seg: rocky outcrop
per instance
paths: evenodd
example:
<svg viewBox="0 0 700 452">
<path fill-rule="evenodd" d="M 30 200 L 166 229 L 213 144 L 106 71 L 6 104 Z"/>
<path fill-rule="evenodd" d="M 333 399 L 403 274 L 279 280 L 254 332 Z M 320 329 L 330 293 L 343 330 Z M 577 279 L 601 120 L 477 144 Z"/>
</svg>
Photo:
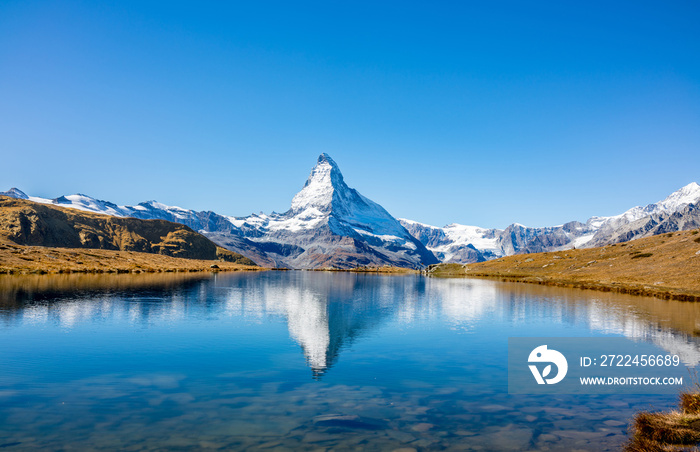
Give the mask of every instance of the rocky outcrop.
<svg viewBox="0 0 700 452">
<path fill-rule="evenodd" d="M 653 214 L 621 226 L 617 229 L 610 231 L 604 231 L 606 234 L 596 234 L 590 242 L 590 246 L 601 246 L 629 241 L 640 238 L 649 237 L 666 233 L 700 228 L 700 206 L 691 204 L 678 211 Z"/>
<path fill-rule="evenodd" d="M 308 268 L 336 267 L 345 269 L 360 266 L 395 266 L 419 268 L 439 261 L 449 263 L 474 263 L 514 254 L 551 251 L 604 245 L 660 233 L 697 227 L 694 210 L 686 207 L 700 205 L 700 185 L 691 182 L 663 200 L 643 207 L 635 207 L 617 216 L 605 217 L 592 217 L 584 223 L 573 221 L 559 226 L 535 228 L 514 223 L 505 229 L 483 228 L 452 223 L 442 228 L 403 219 L 397 220 L 382 207 L 348 186 L 337 164 L 326 154 L 322 154 L 301 191 L 294 197 L 290 210 L 282 214 L 255 214 L 245 217 L 230 217 L 208 211 L 199 212 L 150 201 L 133 206 L 121 206 L 79 194 L 50 199 L 31 197 L 14 188 L 4 193 L 8 196 L 115 216 L 148 219 L 162 219 L 186 225 L 223 247 L 246 256 L 260 265 L 273 267 Z"/>
<path fill-rule="evenodd" d="M 64 196 L 53 199 L 30 197 L 15 188 L 6 193 L 15 198 L 25 198 L 46 204 L 102 213 L 118 217 L 129 217 L 143 219 L 160 219 L 183 224 L 199 232 L 217 244 L 231 251 L 244 255 L 262 266 L 296 268 L 322 268 L 329 267 L 347 269 L 363 266 L 393 266 L 418 268 L 438 262 L 437 258 L 382 207 L 348 186 L 337 164 L 326 154 L 322 153 L 301 191 L 293 198 L 290 210 L 282 214 L 254 214 L 247 217 L 230 217 L 211 212 L 199 212 L 150 201 L 133 206 L 121 206 L 80 194 Z"/>
<path fill-rule="evenodd" d="M 253 263 L 244 257 L 226 250 L 219 250 L 216 244 L 186 226 L 162 220 L 144 220 L 132 218 L 123 218 L 40 204 L 28 200 L 5 197 L 0 197 L 0 236 L 19 245 L 74 248 L 84 248 L 144 252 L 183 258 L 212 260 L 219 259 L 251 265 Z"/>
<path fill-rule="evenodd" d="M 574 221 L 558 226 L 538 228 L 527 227 L 519 224 L 512 224 L 503 230 L 453 224 L 441 228 L 403 219 L 400 220 L 407 229 L 444 263 L 470 263 L 479 262 L 481 257 L 486 260 L 515 254 L 557 251 L 567 249 L 601 246 L 669 232 L 693 229 L 698 227 L 698 205 L 700 205 L 700 184 L 690 183 L 670 195 L 663 200 L 643 207 L 634 207 L 619 215 L 608 217 L 592 217 L 585 223 Z"/>
</svg>

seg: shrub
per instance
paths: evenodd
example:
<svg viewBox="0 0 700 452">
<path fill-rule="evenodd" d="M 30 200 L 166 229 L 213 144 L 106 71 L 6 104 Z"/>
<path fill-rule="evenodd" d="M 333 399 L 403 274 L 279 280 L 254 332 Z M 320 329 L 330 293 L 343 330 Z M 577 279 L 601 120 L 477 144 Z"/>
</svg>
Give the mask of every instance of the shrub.
<svg viewBox="0 0 700 452">
<path fill-rule="evenodd" d="M 678 412 L 659 413 L 641 412 L 635 416 L 631 429 L 636 437 L 641 437 L 648 440 L 655 441 L 665 444 L 684 444 L 686 445 L 695 444 L 700 441 L 700 432 L 688 424 L 698 419 L 693 417 L 687 417 Z"/>
<path fill-rule="evenodd" d="M 683 412 L 687 414 L 700 414 L 700 393 L 694 392 L 682 392 L 679 397 L 680 399 L 680 407 Z"/>
<path fill-rule="evenodd" d="M 634 254 L 636 255 L 632 256 L 632 259 L 637 258 L 644 258 L 649 257 L 653 255 L 652 253 L 643 253 L 639 254 Z"/>
</svg>

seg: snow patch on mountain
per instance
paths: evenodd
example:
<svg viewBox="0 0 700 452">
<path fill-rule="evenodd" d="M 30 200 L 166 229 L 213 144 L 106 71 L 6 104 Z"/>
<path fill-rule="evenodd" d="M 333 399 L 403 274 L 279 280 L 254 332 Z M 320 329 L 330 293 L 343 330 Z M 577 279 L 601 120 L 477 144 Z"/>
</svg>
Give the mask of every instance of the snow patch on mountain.
<svg viewBox="0 0 700 452">
<path fill-rule="evenodd" d="M 421 242 L 443 262 L 476 262 L 504 256 L 503 251 L 498 242 L 502 230 L 481 228 L 474 226 L 451 224 L 442 228 L 406 219 L 399 219 L 402 225 Z"/>
<path fill-rule="evenodd" d="M 301 191 L 294 196 L 291 206 L 291 212 L 296 215 L 302 213 L 308 209 L 313 209 L 320 213 L 329 213 L 333 204 L 333 199 L 336 194 L 336 187 L 341 187 L 345 184 L 341 173 L 336 163 L 327 154 L 323 153 L 319 158 L 316 164 Z"/>
<path fill-rule="evenodd" d="M 259 243 L 272 242 L 288 246 L 282 247 L 276 258 L 285 265 L 297 268 L 302 268 L 320 262 L 335 266 L 374 265 L 397 265 L 419 267 L 438 260 L 392 216 L 383 207 L 347 186 L 337 164 L 328 154 L 321 154 L 301 191 L 294 196 L 290 209 L 286 213 L 230 219 L 244 237 Z M 337 240 L 345 236 L 341 245 Z"/>
<path fill-rule="evenodd" d="M 405 227 L 442 261 L 463 263 L 478 262 L 481 257 L 488 259 L 520 253 L 527 253 L 599 246 L 649 235 L 656 231 L 678 230 L 682 228 L 692 228 L 696 223 L 695 214 L 696 210 L 688 210 L 688 206 L 700 205 L 700 185 L 693 182 L 674 192 L 663 200 L 643 207 L 634 207 L 618 215 L 605 217 L 597 216 L 591 217 L 586 223 L 572 222 L 557 226 L 541 228 L 531 228 L 518 223 L 513 223 L 504 230 L 494 229 L 487 229 L 457 224 L 452 224 L 441 228 L 405 219 L 400 220 Z M 681 219 L 670 214 L 684 212 Z M 663 220 L 663 226 L 654 226 Z M 475 248 L 479 254 L 473 252 L 470 248 Z"/>
<path fill-rule="evenodd" d="M 130 216 L 145 219 L 163 219 L 184 224 L 206 235 L 220 245 L 249 257 L 261 265 L 282 266 L 294 268 L 334 267 L 351 268 L 360 265 L 390 265 L 418 268 L 438 262 L 434 255 L 381 206 L 347 186 L 338 166 L 329 155 L 321 153 L 302 190 L 294 196 L 289 211 L 281 214 L 253 214 L 247 217 L 224 216 L 211 212 L 200 212 L 167 205 L 154 201 L 143 202 L 135 206 L 121 206 L 80 194 L 64 196 L 53 199 L 29 197 L 33 201 L 115 216 Z M 15 197 L 27 196 L 14 188 L 6 194 Z"/>
<path fill-rule="evenodd" d="M 29 196 L 15 187 L 2 195 L 115 216 L 168 220 L 181 223 L 203 233 L 220 245 L 247 256 L 262 265 L 307 268 L 334 266 L 348 269 L 357 265 L 391 265 L 419 267 L 440 261 L 465 263 L 482 261 L 513 254 L 598 246 L 676 229 L 691 228 L 698 224 L 698 207 L 700 203 L 700 185 L 694 182 L 683 187 L 659 202 L 642 207 L 635 207 L 615 216 L 593 216 L 584 223 L 572 222 L 552 227 L 534 228 L 515 223 L 503 230 L 456 224 L 438 227 L 407 219 L 395 219 L 381 206 L 348 186 L 336 162 L 326 154 L 321 154 L 302 189 L 293 197 L 290 209 L 286 213 L 255 214 L 245 217 L 224 216 L 211 212 L 199 212 L 152 201 L 143 202 L 135 206 L 122 206 L 81 194 L 69 195 L 51 199 Z"/>
<path fill-rule="evenodd" d="M 9 190 L 5 192 L 0 192 L 0 196 L 7 196 L 12 198 L 23 199 L 29 199 L 29 198 L 25 193 L 18 189 L 13 187 Z"/>
</svg>

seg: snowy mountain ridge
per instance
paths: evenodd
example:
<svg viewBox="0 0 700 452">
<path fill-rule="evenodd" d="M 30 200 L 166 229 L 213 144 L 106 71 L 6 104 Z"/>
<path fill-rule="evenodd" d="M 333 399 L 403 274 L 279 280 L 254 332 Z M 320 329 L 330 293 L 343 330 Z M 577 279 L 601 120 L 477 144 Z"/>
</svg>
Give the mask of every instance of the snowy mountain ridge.
<svg viewBox="0 0 700 452">
<path fill-rule="evenodd" d="M 636 206 L 618 215 L 605 217 L 595 216 L 582 223 L 575 221 L 554 227 L 534 228 L 515 223 L 504 229 L 488 229 L 458 224 L 451 224 L 441 228 L 405 219 L 398 219 L 401 223 L 443 262 L 476 262 L 519 253 L 554 251 L 575 247 L 577 248 L 599 246 L 620 241 L 623 236 L 628 240 L 648 235 L 642 229 L 624 234 L 618 233 L 629 225 L 655 215 L 667 216 L 685 209 L 690 205 L 700 205 L 700 185 L 693 182 L 676 191 L 661 201 L 642 207 Z M 692 227 L 693 221 L 673 221 L 681 227 Z M 480 253 L 464 253 L 470 246 Z"/>
<path fill-rule="evenodd" d="M 605 217 L 593 216 L 584 223 L 574 221 L 553 227 L 533 228 L 515 223 L 504 229 L 491 229 L 453 223 L 442 228 L 406 219 L 396 219 L 381 206 L 348 186 L 337 164 L 326 153 L 320 155 L 302 189 L 293 197 L 290 208 L 286 213 L 258 214 L 242 217 L 220 215 L 214 212 L 199 212 L 148 200 L 134 206 L 122 206 L 81 194 L 69 195 L 51 199 L 29 196 L 14 187 L 1 195 L 110 215 L 146 219 L 163 219 L 184 224 L 206 235 L 218 244 L 252 259 L 261 265 L 300 268 L 334 267 L 349 268 L 359 265 L 394 265 L 418 268 L 438 261 L 466 263 L 487 260 L 513 254 L 598 246 L 676 229 L 689 228 L 696 224 L 700 199 L 700 185 L 694 182 L 683 187 L 657 203 L 634 207 L 618 215 Z"/>
<path fill-rule="evenodd" d="M 321 266 L 396 265 L 419 267 L 437 262 L 434 256 L 380 205 L 363 196 L 354 189 L 348 187 L 338 166 L 328 154 L 320 155 L 302 190 L 294 196 L 289 210 L 283 214 L 255 215 L 241 218 L 227 217 L 231 224 L 235 226 L 242 237 L 263 245 L 278 263 L 295 268 L 304 268 Z"/>
<path fill-rule="evenodd" d="M 393 217 L 381 206 L 347 186 L 337 164 L 325 153 L 320 155 L 302 190 L 294 196 L 290 210 L 281 214 L 253 214 L 247 217 L 224 216 L 211 212 L 199 212 L 150 201 L 133 206 L 121 206 L 80 194 L 65 196 L 53 199 L 31 197 L 14 188 L 0 195 L 26 198 L 36 202 L 51 204 L 115 216 L 132 217 L 147 219 L 162 219 L 185 224 L 205 235 L 218 244 L 252 259 L 261 265 L 300 268 L 334 267 L 345 268 L 368 265 L 389 265 L 419 268 L 439 261 Z"/>
</svg>

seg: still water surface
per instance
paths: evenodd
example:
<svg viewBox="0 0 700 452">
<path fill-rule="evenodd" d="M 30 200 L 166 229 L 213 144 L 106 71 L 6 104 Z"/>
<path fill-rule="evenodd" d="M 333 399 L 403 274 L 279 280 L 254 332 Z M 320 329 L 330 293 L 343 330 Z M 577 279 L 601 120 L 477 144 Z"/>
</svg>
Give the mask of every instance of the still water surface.
<svg viewBox="0 0 700 452">
<path fill-rule="evenodd" d="M 393 450 L 617 450 L 626 438 L 627 419 L 640 409 L 666 409 L 675 404 L 675 396 L 509 395 L 507 385 L 507 337 L 512 336 L 622 336 L 655 344 L 659 351 L 678 354 L 691 367 L 700 362 L 699 305 L 637 297 L 480 280 L 310 272 L 259 272 L 206 276 L 151 275 L 0 277 L 0 448 L 6 450 Z"/>
</svg>

